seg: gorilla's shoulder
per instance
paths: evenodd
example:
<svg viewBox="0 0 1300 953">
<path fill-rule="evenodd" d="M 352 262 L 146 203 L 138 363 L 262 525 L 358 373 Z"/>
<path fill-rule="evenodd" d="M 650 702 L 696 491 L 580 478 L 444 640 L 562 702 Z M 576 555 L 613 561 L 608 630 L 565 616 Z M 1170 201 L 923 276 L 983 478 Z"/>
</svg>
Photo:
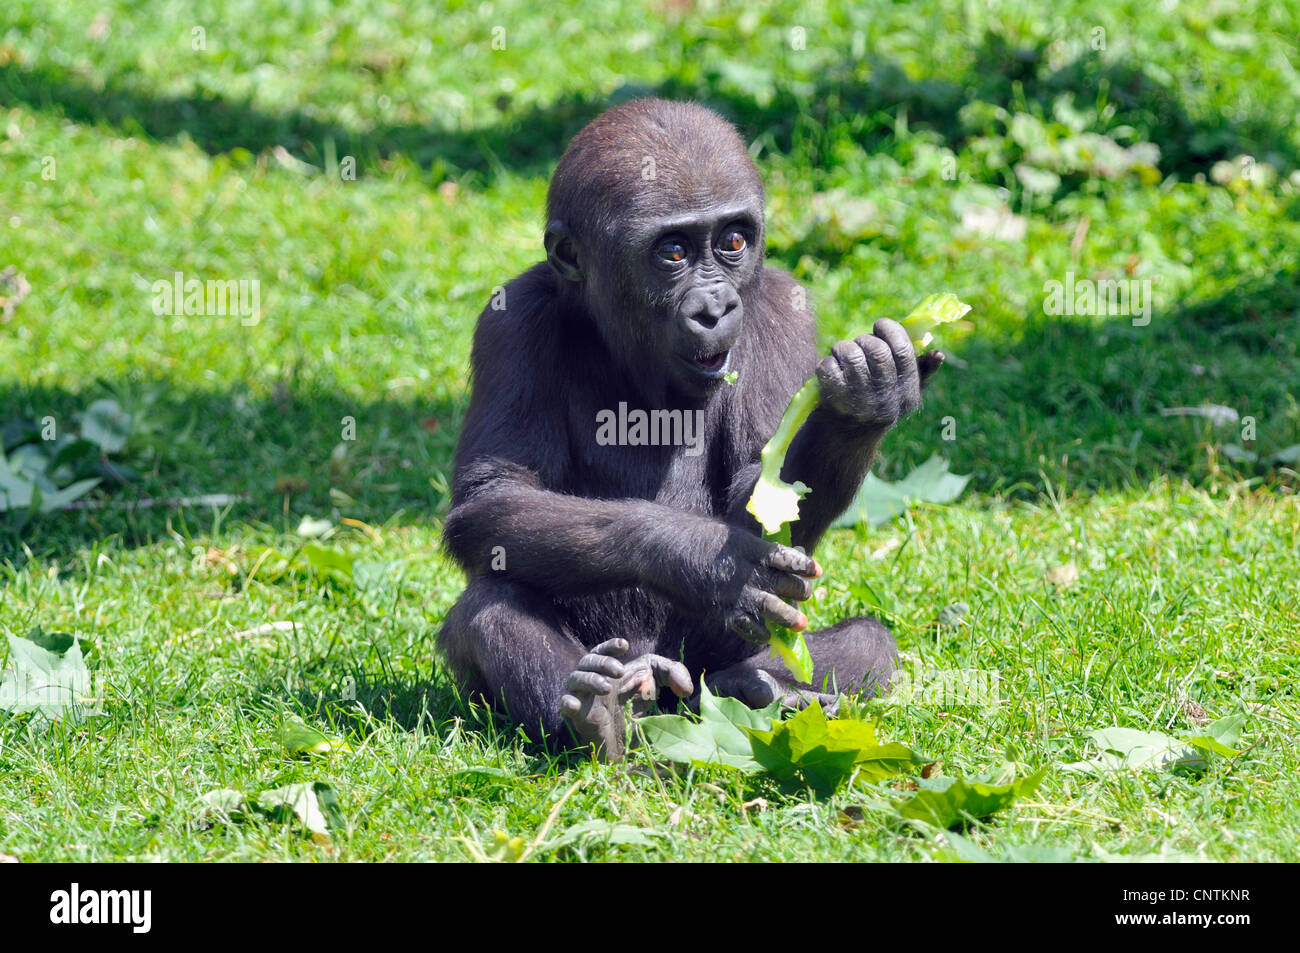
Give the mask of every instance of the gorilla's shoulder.
<svg viewBox="0 0 1300 953">
<path fill-rule="evenodd" d="M 803 285 L 785 270 L 765 265 L 759 285 L 759 308 L 753 309 L 759 313 L 751 315 L 747 307 L 746 322 L 755 317 L 760 325 L 758 329 L 762 337 L 783 348 L 798 343 L 815 349 L 817 328 L 811 295 Z"/>
<path fill-rule="evenodd" d="M 475 366 L 504 354 L 513 362 L 521 351 L 528 354 L 554 338 L 557 298 L 554 273 L 546 262 L 540 262 L 492 292 L 478 319 L 474 337 L 473 360 Z"/>
</svg>

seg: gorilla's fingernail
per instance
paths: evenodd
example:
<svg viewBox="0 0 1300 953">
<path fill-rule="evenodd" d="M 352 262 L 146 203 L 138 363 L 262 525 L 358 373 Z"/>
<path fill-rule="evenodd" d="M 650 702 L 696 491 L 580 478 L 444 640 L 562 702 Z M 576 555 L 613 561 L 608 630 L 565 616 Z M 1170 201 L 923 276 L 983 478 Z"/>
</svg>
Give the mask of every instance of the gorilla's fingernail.
<svg viewBox="0 0 1300 953">
<path fill-rule="evenodd" d="M 806 616 L 802 613 L 800 613 L 794 627 L 794 631 L 803 631 L 808 626 L 809 622 Z"/>
</svg>

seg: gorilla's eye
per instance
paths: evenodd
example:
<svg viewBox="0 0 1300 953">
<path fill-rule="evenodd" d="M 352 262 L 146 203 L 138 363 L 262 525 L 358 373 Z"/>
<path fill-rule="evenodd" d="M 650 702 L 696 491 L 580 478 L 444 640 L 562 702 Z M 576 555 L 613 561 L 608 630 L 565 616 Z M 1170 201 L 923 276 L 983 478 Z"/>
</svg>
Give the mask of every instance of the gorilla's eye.
<svg viewBox="0 0 1300 953">
<path fill-rule="evenodd" d="M 656 250 L 658 255 L 665 260 L 671 262 L 682 262 L 686 257 L 686 248 L 682 242 L 674 240 L 669 240 L 660 244 Z"/>
<path fill-rule="evenodd" d="M 720 250 L 733 253 L 737 253 L 743 250 L 747 244 L 743 233 L 738 230 L 733 229 L 726 233 L 719 244 Z"/>
</svg>

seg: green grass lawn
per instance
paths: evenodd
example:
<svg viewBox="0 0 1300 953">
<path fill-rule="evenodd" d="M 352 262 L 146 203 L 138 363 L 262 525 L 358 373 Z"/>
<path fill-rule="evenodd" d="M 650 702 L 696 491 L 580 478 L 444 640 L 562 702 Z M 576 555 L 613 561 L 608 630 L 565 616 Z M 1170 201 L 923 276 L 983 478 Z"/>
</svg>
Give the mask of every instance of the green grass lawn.
<svg viewBox="0 0 1300 953">
<path fill-rule="evenodd" d="M 457 4 L 213 2 L 198 19 L 184 3 L 9 1 L 0 20 L 0 274 L 13 265 L 31 292 L 0 282 L 0 425 L 51 420 L 61 431 L 95 400 L 113 398 L 132 416 L 127 446 L 114 457 L 135 479 L 94 489 L 77 508 L 20 520 L 0 510 L 0 632 L 63 631 L 79 635 L 103 713 L 79 724 L 0 714 L 0 853 L 34 860 L 472 859 L 501 831 L 537 844 L 537 859 L 950 859 L 954 843 L 896 817 L 908 779 L 855 786 L 827 798 L 716 768 L 668 771 L 642 751 L 618 768 L 554 754 L 457 694 L 433 647 L 439 624 L 465 582 L 440 545 L 474 319 L 494 288 L 539 259 L 546 180 L 568 138 L 609 104 L 645 93 L 700 100 L 730 116 L 751 143 L 769 189 L 769 257 L 813 289 L 825 347 L 944 289 L 974 305 L 971 325 L 943 335 L 953 360 L 936 378 L 923 409 L 888 438 L 876 474 L 893 481 L 936 452 L 973 480 L 956 504 L 920 507 L 880 528 L 836 531 L 818 553 L 829 574 L 814 622 L 884 611 L 909 659 L 926 668 L 998 671 L 999 706 L 871 703 L 883 739 L 903 742 L 955 777 L 1050 769 L 1036 794 L 966 832 L 992 858 L 1300 860 L 1300 713 L 1294 688 L 1300 654 L 1300 465 L 1285 452 L 1300 441 L 1300 12 L 1285 4 L 1054 3 L 965 3 L 724 4 Z M 1089 756 L 1088 731 L 1116 726 L 1194 736 L 1206 720 L 1246 713 L 1237 757 L 1216 759 L 1203 776 L 1151 769 L 1091 776 L 1061 767 Z M 299 781 L 328 782 L 340 808 L 328 843 L 280 818 L 214 816 L 201 799 L 218 788 L 253 794 Z M 152 285 L 183 276 L 260 282 L 259 317 L 155 315 Z M 1147 282 L 1150 314 L 1047 314 L 1048 282 L 1076 279 Z M 325 547 L 356 559 L 351 576 L 282 564 L 306 516 L 332 521 Z M 279 738 L 293 717 L 343 739 L 350 751 L 294 759 Z M 553 846 L 556 837 L 593 818 L 625 826 Z M 1209 404 L 1232 407 L 1236 423 L 1161 412 Z M 223 506 L 130 506 L 204 494 L 232 496 Z M 933 626 L 937 613 L 960 600 L 970 607 L 960 626 Z"/>
</svg>

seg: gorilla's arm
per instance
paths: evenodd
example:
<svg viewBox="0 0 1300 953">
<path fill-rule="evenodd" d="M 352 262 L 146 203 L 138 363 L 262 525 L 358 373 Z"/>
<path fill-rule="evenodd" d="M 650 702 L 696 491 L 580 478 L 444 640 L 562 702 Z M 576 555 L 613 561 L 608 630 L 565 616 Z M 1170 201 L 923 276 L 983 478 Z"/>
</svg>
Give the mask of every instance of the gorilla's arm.
<svg viewBox="0 0 1300 953">
<path fill-rule="evenodd" d="M 829 356 L 818 365 L 816 373 L 822 390 L 821 402 L 792 441 L 781 475 L 786 482 L 802 481 L 812 490 L 800 503 L 800 518 L 791 525 L 791 544 L 811 553 L 833 520 L 848 507 L 869 470 L 885 434 L 902 417 L 920 406 L 922 385 L 945 359 L 941 352 L 930 352 L 916 359 L 909 336 L 898 323 L 887 319 L 876 322 L 873 334 L 837 343 Z M 743 509 L 761 470 L 756 463 L 744 469 L 733 482 L 728 504 L 728 514 L 742 525 L 757 526 Z"/>
<path fill-rule="evenodd" d="M 470 576 L 490 574 L 556 596 L 571 596 L 628 586 L 642 586 L 690 609 L 721 615 L 730 627 L 757 640 L 767 639 L 761 619 L 801 628 L 807 619 L 781 599 L 805 600 L 811 594 L 810 578 L 820 573 L 813 559 L 792 549 L 768 543 L 755 534 L 713 518 L 640 499 L 600 500 L 547 491 L 525 468 L 498 460 L 482 460 L 468 466 L 456 480 L 474 487 L 450 512 L 443 531 L 448 547 Z"/>
<path fill-rule="evenodd" d="M 574 398 L 586 372 L 573 342 L 556 335 L 567 324 L 557 315 L 546 272 L 535 269 L 505 288 L 511 311 L 483 310 L 476 333 L 473 351 L 474 392 L 457 448 L 452 507 L 443 532 L 449 550 L 471 577 L 483 575 L 523 585 L 552 596 L 575 596 L 631 586 L 641 586 L 699 614 L 713 614 L 746 637 L 766 642 L 765 620 L 802 628 L 807 619 L 782 599 L 807 600 L 818 568 L 809 556 L 763 541 L 759 535 L 716 518 L 641 499 L 603 499 L 581 495 L 582 480 L 570 472 L 568 407 L 557 395 Z"/>
</svg>

